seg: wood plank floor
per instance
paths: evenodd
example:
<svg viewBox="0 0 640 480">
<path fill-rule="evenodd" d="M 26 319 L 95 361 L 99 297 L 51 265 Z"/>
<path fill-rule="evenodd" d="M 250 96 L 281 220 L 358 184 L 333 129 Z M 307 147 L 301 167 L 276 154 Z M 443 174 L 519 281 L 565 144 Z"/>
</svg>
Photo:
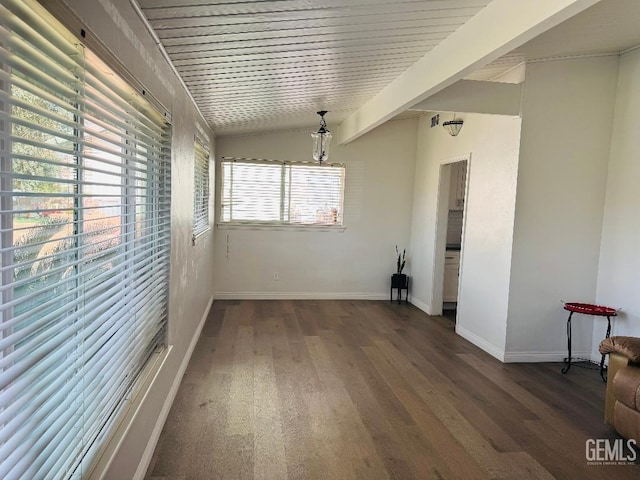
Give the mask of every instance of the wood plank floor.
<svg viewBox="0 0 640 480">
<path fill-rule="evenodd" d="M 443 317 L 429 317 L 413 306 L 369 301 L 215 301 L 153 456 L 146 478 L 151 480 L 270 479 L 519 479 L 640 479 L 640 466 L 588 466 L 585 456 L 585 441 L 590 438 L 619 438 L 613 429 L 603 423 L 604 386 L 596 371 L 573 368 L 568 375 L 560 375 L 560 364 L 502 364 L 455 334 L 453 322 Z"/>
</svg>

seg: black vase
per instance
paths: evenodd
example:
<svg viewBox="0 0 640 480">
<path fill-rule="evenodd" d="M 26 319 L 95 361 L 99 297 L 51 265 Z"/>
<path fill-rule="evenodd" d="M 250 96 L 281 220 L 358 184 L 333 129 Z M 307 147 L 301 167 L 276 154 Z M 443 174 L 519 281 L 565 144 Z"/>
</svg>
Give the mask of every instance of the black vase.
<svg viewBox="0 0 640 480">
<path fill-rule="evenodd" d="M 406 288 L 407 286 L 407 276 L 404 274 L 400 273 L 396 273 L 392 275 L 392 283 L 391 288 Z"/>
</svg>

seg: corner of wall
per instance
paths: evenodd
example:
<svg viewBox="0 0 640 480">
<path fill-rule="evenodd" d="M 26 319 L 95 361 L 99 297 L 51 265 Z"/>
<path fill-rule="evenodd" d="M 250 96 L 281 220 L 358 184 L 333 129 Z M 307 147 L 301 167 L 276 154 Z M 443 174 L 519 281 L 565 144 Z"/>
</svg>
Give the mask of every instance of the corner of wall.
<svg viewBox="0 0 640 480">
<path fill-rule="evenodd" d="M 637 87 L 640 80 L 640 49 L 636 48 L 621 55 L 618 62 L 615 108 L 613 114 L 602 233 L 599 256 L 598 272 L 597 303 L 620 309 L 619 315 L 612 320 L 612 335 L 640 336 L 640 297 L 636 294 L 640 281 L 637 246 L 640 241 L 640 228 L 638 222 L 630 220 L 636 218 L 640 203 L 638 192 L 638 180 L 640 176 L 640 165 L 638 161 L 638 151 L 637 132 L 640 127 L 640 94 Z M 603 337 L 604 326 L 594 321 L 592 349 L 596 355 L 599 342 Z"/>
<path fill-rule="evenodd" d="M 455 329 L 456 333 L 492 356 L 502 362 L 505 362 L 505 351 L 494 345 L 488 342 L 484 339 L 469 330 L 458 324 L 457 323 Z"/>
<path fill-rule="evenodd" d="M 516 361 L 559 358 L 566 347 L 565 325 L 566 319 L 560 300 L 595 302 L 599 262 L 608 158 L 611 142 L 611 124 L 617 77 L 617 59 L 613 55 L 545 61 L 527 65 L 523 107 L 522 128 L 518 174 L 507 322 L 507 358 Z M 592 353 L 593 319 L 585 318 L 574 324 L 574 349 L 589 358 Z M 568 125 L 564 120 L 570 116 L 577 120 Z"/>
<path fill-rule="evenodd" d="M 412 296 L 409 301 L 409 303 L 410 303 L 418 308 L 422 311 L 429 315 L 433 315 L 430 305 L 421 301 L 418 299 Z"/>
</svg>

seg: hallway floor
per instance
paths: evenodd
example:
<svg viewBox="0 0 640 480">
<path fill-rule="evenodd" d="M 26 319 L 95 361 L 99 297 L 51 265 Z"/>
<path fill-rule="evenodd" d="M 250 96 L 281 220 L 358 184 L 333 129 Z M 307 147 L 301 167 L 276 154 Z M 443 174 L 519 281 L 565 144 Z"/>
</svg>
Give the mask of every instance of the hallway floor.
<svg viewBox="0 0 640 480">
<path fill-rule="evenodd" d="M 413 306 L 373 301 L 215 301 L 160 438 L 146 480 L 279 479 L 510 479 L 640 479 L 640 466 L 589 466 L 585 457 L 585 440 L 592 438 L 619 439 L 613 429 L 603 423 L 604 386 L 597 371 L 576 368 L 562 376 L 559 364 L 502 364 L 454 333 L 454 323 L 442 317 L 430 317 Z"/>
</svg>

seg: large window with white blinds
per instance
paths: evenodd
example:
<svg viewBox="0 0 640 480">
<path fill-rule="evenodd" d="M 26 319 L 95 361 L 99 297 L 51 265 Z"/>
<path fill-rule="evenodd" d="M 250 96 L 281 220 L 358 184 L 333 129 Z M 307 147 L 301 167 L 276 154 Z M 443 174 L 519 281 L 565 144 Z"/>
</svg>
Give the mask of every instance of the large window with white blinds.
<svg viewBox="0 0 640 480">
<path fill-rule="evenodd" d="M 1 479 L 84 479 L 125 408 L 148 361 L 165 344 L 170 238 L 170 132 L 164 116 L 32 1 L 0 0 L 0 475 Z"/>
<path fill-rule="evenodd" d="M 222 162 L 221 214 L 220 223 L 225 224 L 307 225 L 314 226 L 341 226 L 343 222 L 343 207 L 345 166 L 336 164 L 324 164 L 224 157 Z"/>
</svg>

